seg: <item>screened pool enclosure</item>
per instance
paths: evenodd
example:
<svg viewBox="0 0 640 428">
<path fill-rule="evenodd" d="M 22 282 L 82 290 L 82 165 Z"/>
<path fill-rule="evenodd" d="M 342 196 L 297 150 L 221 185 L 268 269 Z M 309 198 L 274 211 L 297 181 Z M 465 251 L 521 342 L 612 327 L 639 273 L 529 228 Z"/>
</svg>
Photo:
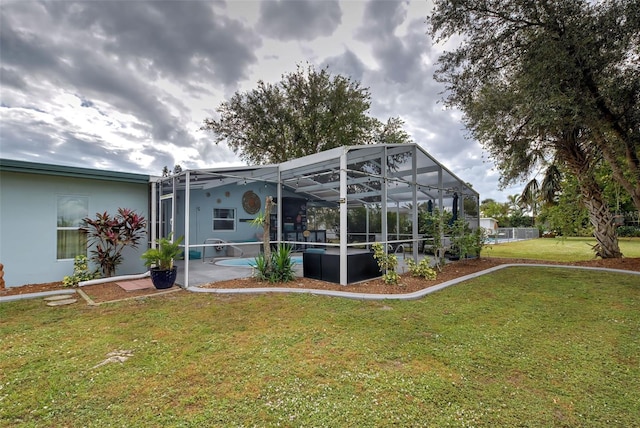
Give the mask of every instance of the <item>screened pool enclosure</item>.
<svg viewBox="0 0 640 428">
<path fill-rule="evenodd" d="M 361 279 L 362 255 L 368 253 L 371 242 L 381 242 L 390 252 L 402 248 L 403 255 L 417 258 L 423 242 L 430 238 L 420 233 L 419 211 L 439 209 L 466 220 L 472 229 L 479 227 L 478 193 L 416 144 L 382 144 L 358 146 L 345 146 L 275 165 L 186 170 L 169 177 L 163 177 L 152 183 L 151 224 L 157 225 L 152 230 L 152 245 L 158 237 L 184 236 L 185 261 L 180 283 L 185 287 L 189 286 L 189 262 L 200 262 L 221 257 L 252 256 L 260 252 L 263 230 L 251 223 L 263 211 L 266 198 L 271 195 L 275 203 L 271 215 L 270 241 L 272 245 L 286 244 L 305 255 L 305 275 L 346 285 Z"/>
</svg>

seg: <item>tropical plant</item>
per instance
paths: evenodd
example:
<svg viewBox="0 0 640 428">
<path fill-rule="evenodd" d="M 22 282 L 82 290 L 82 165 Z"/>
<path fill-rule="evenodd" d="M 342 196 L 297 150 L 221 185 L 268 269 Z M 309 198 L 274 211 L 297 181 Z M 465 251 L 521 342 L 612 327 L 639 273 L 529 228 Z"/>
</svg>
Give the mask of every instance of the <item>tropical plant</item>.
<svg viewBox="0 0 640 428">
<path fill-rule="evenodd" d="M 277 250 L 272 254 L 272 271 L 271 273 L 270 282 L 278 282 L 282 283 L 292 281 L 295 277 L 294 267 L 295 263 L 291 257 L 292 247 L 289 245 L 279 245 Z"/>
<path fill-rule="evenodd" d="M 491 198 L 489 198 L 482 201 L 480 205 L 480 210 L 483 217 L 495 219 L 498 223 L 500 225 L 504 227 L 508 227 L 508 223 L 509 213 L 508 204 L 504 203 L 498 202 Z"/>
<path fill-rule="evenodd" d="M 262 239 L 262 243 L 264 255 L 264 260 L 271 260 L 271 243 L 270 239 L 271 219 L 271 210 L 273 206 L 273 200 L 272 196 L 267 196 L 265 199 L 265 205 L 264 212 L 260 211 L 254 219 L 250 223 L 252 226 L 263 229 Z M 265 267 L 267 271 L 271 268 L 268 262 Z M 268 272 L 264 271 L 266 275 Z"/>
<path fill-rule="evenodd" d="M 378 242 L 371 245 L 374 252 L 374 257 L 376 260 L 382 274 L 382 280 L 388 284 L 398 284 L 400 277 L 396 270 L 398 265 L 397 257 L 393 254 L 386 253 L 382 244 Z"/>
<path fill-rule="evenodd" d="M 88 263 L 88 259 L 86 255 L 79 255 L 74 258 L 74 263 L 73 274 L 70 276 L 64 276 L 63 281 L 63 285 L 67 287 L 76 287 L 80 282 L 95 279 L 100 277 L 100 273 L 96 268 L 93 272 L 89 270 Z"/>
<path fill-rule="evenodd" d="M 146 220 L 132 210 L 124 208 L 118 208 L 118 213 L 113 217 L 105 211 L 104 213 L 97 213 L 95 219 L 87 218 L 83 219 L 84 225 L 80 230 L 87 234 L 89 243 L 92 248 L 91 253 L 91 260 L 100 266 L 103 276 L 108 277 L 115 275 L 117 266 L 121 264 L 123 260 L 122 252 L 126 247 L 137 248 L 142 239 L 146 237 Z"/>
<path fill-rule="evenodd" d="M 560 168 L 555 164 L 551 164 L 545 168 L 544 177 L 541 184 L 535 177 L 527 183 L 518 199 L 519 205 L 525 209 L 531 209 L 533 218 L 533 225 L 536 225 L 536 218 L 541 204 L 555 204 L 562 189 L 562 181 L 563 177 Z"/>
<path fill-rule="evenodd" d="M 292 247 L 288 245 L 279 245 L 276 251 L 272 253 L 269 257 L 262 253 L 255 257 L 253 267 L 255 272 L 254 275 L 258 280 L 265 281 L 272 283 L 285 283 L 291 281 L 295 278 L 295 273 L 294 269 L 295 263 L 291 258 Z"/>
<path fill-rule="evenodd" d="M 167 238 L 162 238 L 158 239 L 156 248 L 150 248 L 141 255 L 141 257 L 144 261 L 145 266 L 158 268 L 160 270 L 173 270 L 174 260 L 181 258 L 179 256 L 182 252 L 180 245 L 184 237 L 183 236 L 172 242 L 171 235 Z"/>
<path fill-rule="evenodd" d="M 265 257 L 264 253 L 261 253 L 256 256 L 254 260 L 254 264 L 250 264 L 254 269 L 254 277 L 261 281 L 267 281 L 270 279 L 270 275 L 271 261 L 266 258 Z"/>
</svg>

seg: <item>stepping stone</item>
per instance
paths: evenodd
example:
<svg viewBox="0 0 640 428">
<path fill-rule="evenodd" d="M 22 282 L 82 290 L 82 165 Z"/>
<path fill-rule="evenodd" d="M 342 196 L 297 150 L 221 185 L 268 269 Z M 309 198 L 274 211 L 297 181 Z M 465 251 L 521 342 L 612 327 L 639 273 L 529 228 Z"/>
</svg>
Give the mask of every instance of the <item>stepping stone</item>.
<svg viewBox="0 0 640 428">
<path fill-rule="evenodd" d="M 59 306 L 72 304 L 77 302 L 77 299 L 68 299 L 64 300 L 49 301 L 46 306 Z"/>
<path fill-rule="evenodd" d="M 54 301 L 70 299 L 70 295 L 66 294 L 64 295 L 56 295 L 44 298 L 44 301 Z"/>
</svg>

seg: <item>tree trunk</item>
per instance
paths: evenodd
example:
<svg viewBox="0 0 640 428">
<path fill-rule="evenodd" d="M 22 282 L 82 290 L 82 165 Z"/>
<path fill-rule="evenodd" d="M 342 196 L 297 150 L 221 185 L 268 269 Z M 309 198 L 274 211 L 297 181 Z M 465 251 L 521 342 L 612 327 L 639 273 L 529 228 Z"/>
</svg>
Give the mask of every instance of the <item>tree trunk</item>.
<svg viewBox="0 0 640 428">
<path fill-rule="evenodd" d="M 625 153 L 630 177 L 634 177 L 633 180 L 628 179 L 625 175 L 622 168 L 617 161 L 616 153 L 600 139 L 599 145 L 602 147 L 602 153 L 605 160 L 610 166 L 612 170 L 614 179 L 629 193 L 637 210 L 640 211 L 640 169 L 637 164 L 637 158 L 631 150 L 627 149 Z"/>
<path fill-rule="evenodd" d="M 584 197 L 584 202 L 589 212 L 589 218 L 591 223 L 594 227 L 594 235 L 598 243 L 594 248 L 596 255 L 603 258 L 621 258 L 622 254 L 619 248 L 617 235 L 613 216 L 608 206 L 604 202 L 599 187 L 594 180 L 587 180 L 593 183 L 580 183 L 581 191 Z"/>
<path fill-rule="evenodd" d="M 270 237 L 271 221 L 270 223 L 271 218 L 270 216 L 272 205 L 273 196 L 267 196 L 265 200 L 264 218 L 263 227 L 263 248 L 265 261 L 270 265 L 271 257 Z"/>
<path fill-rule="evenodd" d="M 589 219 L 594 228 L 594 233 L 597 243 L 593 248 L 597 256 L 604 258 L 621 258 L 622 254 L 619 248 L 617 235 L 612 214 L 604 200 L 601 188 L 595 179 L 593 172 L 594 159 L 577 141 L 577 136 L 573 134 L 566 137 L 559 150 L 568 167 L 577 178 L 584 203 L 589 212 Z"/>
</svg>

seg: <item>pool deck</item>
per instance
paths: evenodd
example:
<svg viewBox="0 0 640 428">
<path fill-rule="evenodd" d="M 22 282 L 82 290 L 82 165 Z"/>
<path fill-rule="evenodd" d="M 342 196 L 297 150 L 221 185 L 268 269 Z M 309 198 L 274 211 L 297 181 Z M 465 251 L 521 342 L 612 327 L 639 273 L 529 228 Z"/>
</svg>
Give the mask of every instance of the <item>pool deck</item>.
<svg viewBox="0 0 640 428">
<path fill-rule="evenodd" d="M 249 267 L 231 266 L 222 266 L 214 263 L 217 261 L 231 258 L 226 257 L 222 258 L 217 258 L 214 260 L 207 258 L 204 262 L 200 259 L 192 260 L 189 261 L 189 287 L 199 286 L 216 282 L 251 277 L 253 273 L 253 268 Z M 184 265 L 185 261 L 175 261 L 178 268 L 178 275 L 176 283 L 183 287 L 185 286 L 184 278 L 185 274 Z M 404 257 L 399 254 L 398 261 L 398 272 L 402 273 L 407 271 Z M 303 269 L 302 264 L 296 263 L 294 267 L 295 274 L 298 278 L 303 276 Z M 426 256 L 419 254 L 419 261 Z M 301 256 L 301 253 L 295 253 L 291 256 Z M 408 254 L 406 258 L 410 258 Z"/>
</svg>

